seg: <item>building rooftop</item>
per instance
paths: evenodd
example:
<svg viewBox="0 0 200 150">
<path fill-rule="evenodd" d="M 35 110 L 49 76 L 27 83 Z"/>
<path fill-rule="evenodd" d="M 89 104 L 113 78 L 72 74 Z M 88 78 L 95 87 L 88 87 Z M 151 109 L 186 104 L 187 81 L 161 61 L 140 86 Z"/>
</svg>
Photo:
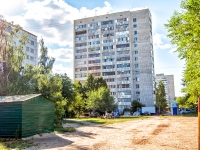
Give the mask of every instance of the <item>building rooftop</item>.
<svg viewBox="0 0 200 150">
<path fill-rule="evenodd" d="M 0 96 L 0 103 L 3 103 L 16 102 L 26 101 L 27 100 L 38 96 L 42 94 L 30 94 L 28 95 L 22 95 L 8 96 Z"/>
</svg>

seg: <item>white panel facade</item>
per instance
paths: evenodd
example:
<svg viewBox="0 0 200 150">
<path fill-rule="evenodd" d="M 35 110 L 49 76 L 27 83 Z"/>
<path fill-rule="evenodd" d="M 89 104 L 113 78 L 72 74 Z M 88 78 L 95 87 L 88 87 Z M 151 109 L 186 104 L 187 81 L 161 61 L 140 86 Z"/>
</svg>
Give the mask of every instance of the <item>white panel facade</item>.
<svg viewBox="0 0 200 150">
<path fill-rule="evenodd" d="M 130 107 L 132 100 L 137 100 L 146 105 L 147 106 L 154 106 L 154 97 L 155 99 L 154 90 L 154 56 L 152 38 L 152 30 L 151 15 L 149 9 L 142 9 L 144 10 L 132 11 L 128 11 L 98 16 L 76 20 L 74 20 L 74 80 L 84 82 L 88 74 L 91 73 L 97 76 L 101 76 L 106 80 L 111 92 L 118 104 L 118 106 L 121 111 L 125 108 Z"/>
</svg>

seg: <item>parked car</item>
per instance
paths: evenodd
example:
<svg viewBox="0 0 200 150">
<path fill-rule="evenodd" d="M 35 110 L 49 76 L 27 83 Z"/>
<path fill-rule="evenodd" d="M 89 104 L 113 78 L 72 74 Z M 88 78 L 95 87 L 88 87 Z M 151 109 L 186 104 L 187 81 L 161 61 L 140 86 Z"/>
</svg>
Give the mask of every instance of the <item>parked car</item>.
<svg viewBox="0 0 200 150">
<path fill-rule="evenodd" d="M 193 109 L 183 108 L 182 110 L 181 108 L 180 114 L 185 114 L 193 112 L 195 112 L 195 110 Z"/>
<path fill-rule="evenodd" d="M 125 111 L 123 115 L 126 116 L 130 116 L 131 114 L 131 112 L 129 111 Z"/>
</svg>

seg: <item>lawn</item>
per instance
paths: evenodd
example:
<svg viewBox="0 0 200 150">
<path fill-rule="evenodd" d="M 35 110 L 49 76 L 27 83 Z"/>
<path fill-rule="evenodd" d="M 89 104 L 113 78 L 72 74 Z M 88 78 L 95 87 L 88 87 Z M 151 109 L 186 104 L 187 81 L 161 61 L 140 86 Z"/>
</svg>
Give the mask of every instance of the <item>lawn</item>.
<svg viewBox="0 0 200 150">
<path fill-rule="evenodd" d="M 81 121 L 83 124 L 85 120 L 85 122 L 90 122 L 92 123 L 105 125 L 117 123 L 129 121 L 135 120 L 142 119 L 150 118 L 150 116 L 141 116 L 137 117 L 122 117 L 113 119 L 109 119 L 93 118 L 88 118 L 90 117 L 84 118 L 86 117 L 82 118 L 75 118 L 73 119 L 78 120 L 76 121 L 74 121 L 75 124 L 76 122 L 79 121 Z"/>
</svg>

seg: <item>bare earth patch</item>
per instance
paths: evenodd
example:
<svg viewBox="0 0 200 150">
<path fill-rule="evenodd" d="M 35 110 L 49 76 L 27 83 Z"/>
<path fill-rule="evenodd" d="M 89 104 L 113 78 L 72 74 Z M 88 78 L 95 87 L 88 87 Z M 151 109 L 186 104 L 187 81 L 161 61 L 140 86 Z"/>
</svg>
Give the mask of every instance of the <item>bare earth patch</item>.
<svg viewBox="0 0 200 150">
<path fill-rule="evenodd" d="M 76 128 L 76 132 L 71 133 L 59 134 L 53 134 L 50 136 L 43 136 L 32 139 L 33 142 L 39 145 L 26 149 L 29 150 L 39 150 L 43 149 L 48 150 L 118 150 L 116 149 L 125 150 L 182 150 L 197 150 L 198 128 L 198 123 L 197 117 L 167 117 L 165 118 L 153 117 L 146 119 L 140 120 L 136 120 L 104 126 L 100 125 L 90 124 L 87 126 L 79 126 Z"/>
</svg>

